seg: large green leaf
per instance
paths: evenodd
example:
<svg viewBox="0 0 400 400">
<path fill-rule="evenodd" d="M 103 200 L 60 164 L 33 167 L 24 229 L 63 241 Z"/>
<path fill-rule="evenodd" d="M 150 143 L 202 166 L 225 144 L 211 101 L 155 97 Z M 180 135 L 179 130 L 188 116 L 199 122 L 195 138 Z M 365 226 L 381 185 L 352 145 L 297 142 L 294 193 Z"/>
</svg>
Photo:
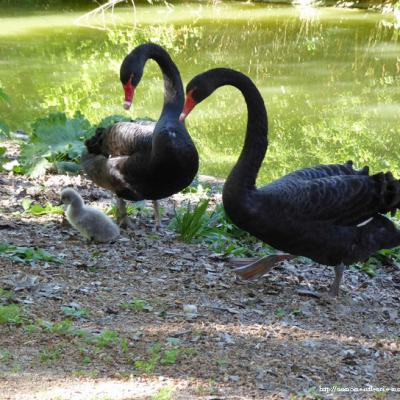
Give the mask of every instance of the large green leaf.
<svg viewBox="0 0 400 400">
<path fill-rule="evenodd" d="M 120 115 L 112 115 L 102 119 L 99 123 L 98 126 L 99 127 L 107 128 L 109 126 L 119 122 L 128 122 L 132 120 L 128 117 Z"/>
<path fill-rule="evenodd" d="M 30 141 L 22 147 L 21 159 L 28 173 L 35 176 L 41 175 L 56 163 L 60 161 L 78 161 L 85 148 L 83 140 L 88 137 L 93 133 L 93 129 L 90 123 L 81 113 L 77 112 L 73 118 L 69 118 L 63 113 L 51 113 L 47 117 L 39 119 L 32 124 L 32 135 Z"/>
</svg>

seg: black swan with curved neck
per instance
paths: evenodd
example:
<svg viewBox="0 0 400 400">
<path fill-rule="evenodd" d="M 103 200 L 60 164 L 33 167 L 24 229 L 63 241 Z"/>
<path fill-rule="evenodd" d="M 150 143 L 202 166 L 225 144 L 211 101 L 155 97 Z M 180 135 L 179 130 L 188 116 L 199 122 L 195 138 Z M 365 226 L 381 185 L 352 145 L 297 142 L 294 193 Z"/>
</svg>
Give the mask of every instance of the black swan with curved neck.
<svg viewBox="0 0 400 400">
<path fill-rule="evenodd" d="M 293 255 L 302 255 L 322 264 L 335 266 L 335 278 L 329 293 L 337 297 L 344 266 L 366 259 L 380 249 L 391 248 L 400 245 L 400 232 L 390 220 L 382 215 L 400 208 L 400 181 L 393 178 L 391 172 L 369 175 L 367 166 L 359 171 L 353 169 L 351 160 L 344 164 L 322 165 L 295 171 L 261 188 L 256 188 L 256 178 L 268 146 L 267 134 L 268 130 L 267 115 L 263 99 L 257 88 L 246 75 L 230 69 L 218 68 L 201 74 L 192 79 L 187 86 L 187 96 L 181 119 L 185 118 L 194 106 L 209 96 L 219 87 L 226 85 L 233 85 L 241 91 L 246 101 L 248 112 L 247 129 L 243 149 L 237 162 L 228 177 L 223 189 L 223 203 L 227 214 L 237 226 L 277 249 Z M 237 273 L 246 279 L 264 275 L 278 261 L 292 256 L 272 256 L 272 261 L 267 257 L 249 265 L 235 269 Z"/>
<path fill-rule="evenodd" d="M 183 123 L 178 120 L 184 103 L 184 91 L 179 71 L 167 52 L 158 45 L 147 43 L 136 47 L 124 60 L 121 66 L 120 77 L 125 93 L 124 108 L 129 108 L 135 90 L 141 79 L 146 61 L 151 58 L 158 63 L 163 73 L 165 90 L 163 108 L 157 123 L 145 122 L 141 123 L 121 122 L 106 128 L 98 128 L 95 135 L 85 142 L 88 152 L 82 159 L 83 168 L 91 180 L 100 186 L 112 190 L 118 197 L 118 220 L 127 222 L 125 204 L 123 199 L 135 201 L 146 199 L 155 201 L 179 192 L 191 183 L 198 170 L 198 154 L 194 144 Z M 159 224 L 158 207 L 155 206 L 157 226 Z"/>
</svg>

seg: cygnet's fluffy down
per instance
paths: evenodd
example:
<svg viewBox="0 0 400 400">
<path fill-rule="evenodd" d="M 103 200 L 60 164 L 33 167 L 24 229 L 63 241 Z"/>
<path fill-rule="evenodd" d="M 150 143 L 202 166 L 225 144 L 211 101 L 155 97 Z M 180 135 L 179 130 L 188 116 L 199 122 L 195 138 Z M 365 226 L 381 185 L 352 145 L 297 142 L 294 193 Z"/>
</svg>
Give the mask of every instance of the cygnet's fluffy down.
<svg viewBox="0 0 400 400">
<path fill-rule="evenodd" d="M 61 195 L 61 201 L 67 206 L 66 211 L 66 217 L 70 224 L 75 228 L 86 238 L 90 241 L 101 242 L 108 242 L 116 239 L 119 235 L 119 227 L 107 216 L 100 211 L 91 207 L 85 206 L 84 202 L 80 195 L 72 188 L 67 188 L 62 190 Z"/>
</svg>

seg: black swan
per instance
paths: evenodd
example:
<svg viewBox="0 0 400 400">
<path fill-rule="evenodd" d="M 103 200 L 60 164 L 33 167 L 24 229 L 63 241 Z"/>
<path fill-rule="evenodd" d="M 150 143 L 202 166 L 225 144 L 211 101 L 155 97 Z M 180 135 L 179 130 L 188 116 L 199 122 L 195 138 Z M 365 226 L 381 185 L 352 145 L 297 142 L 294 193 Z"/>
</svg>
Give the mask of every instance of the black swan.
<svg viewBox="0 0 400 400">
<path fill-rule="evenodd" d="M 71 188 L 64 188 L 61 193 L 61 201 L 67 205 L 66 213 L 67 221 L 83 235 L 86 238 L 90 241 L 101 242 L 108 242 L 116 239 L 119 235 L 119 227 L 107 216 L 100 211 L 96 209 L 85 206 L 84 202 L 78 192 Z"/>
<path fill-rule="evenodd" d="M 82 156 L 82 165 L 89 178 L 102 187 L 112 190 L 118 197 L 117 220 L 127 222 L 126 209 L 123 199 L 137 201 L 146 199 L 155 201 L 179 192 L 190 184 L 198 171 L 198 154 L 194 144 L 183 123 L 178 120 L 184 103 L 184 91 L 179 71 L 167 52 L 158 45 L 147 43 L 138 46 L 124 59 L 120 71 L 120 77 L 125 93 L 124 108 L 129 108 L 135 90 L 141 79 L 146 61 L 151 58 L 158 63 L 163 73 L 165 91 L 163 108 L 157 123 L 147 122 L 139 123 L 121 122 L 106 128 L 98 128 L 95 135 L 85 142 L 89 154 Z M 155 202 L 156 225 L 159 226 L 158 204 Z"/>
<path fill-rule="evenodd" d="M 400 208 L 400 181 L 393 178 L 391 172 L 369 175 L 368 166 L 359 171 L 353 169 L 351 160 L 344 164 L 322 165 L 295 171 L 261 188 L 256 188 L 256 178 L 268 146 L 267 134 L 268 128 L 267 115 L 263 99 L 257 88 L 247 76 L 231 69 L 217 68 L 201 74 L 192 79 L 187 86 L 185 107 L 180 119 L 184 120 L 193 107 L 212 94 L 219 87 L 226 85 L 233 85 L 241 91 L 246 101 L 248 113 L 247 129 L 243 149 L 237 162 L 228 177 L 223 189 L 223 203 L 227 214 L 237 226 L 277 249 L 291 254 L 266 257 L 252 264 L 236 269 L 237 273 L 246 279 L 264 275 L 277 261 L 297 255 L 304 256 L 322 264 L 335 266 L 335 279 L 330 290 L 331 295 L 338 296 L 339 287 L 345 265 L 365 260 L 380 249 L 391 248 L 400 245 L 400 232 L 390 220 L 382 215 Z"/>
</svg>

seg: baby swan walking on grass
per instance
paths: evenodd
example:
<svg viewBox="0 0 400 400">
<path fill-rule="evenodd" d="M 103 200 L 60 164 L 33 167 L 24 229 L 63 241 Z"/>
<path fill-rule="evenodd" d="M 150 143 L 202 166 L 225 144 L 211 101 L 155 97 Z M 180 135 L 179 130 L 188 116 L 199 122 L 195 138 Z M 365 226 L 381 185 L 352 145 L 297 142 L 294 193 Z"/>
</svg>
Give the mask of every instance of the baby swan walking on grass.
<svg viewBox="0 0 400 400">
<path fill-rule="evenodd" d="M 61 196 L 61 201 L 67 206 L 66 211 L 66 217 L 69 223 L 81 233 L 86 238 L 90 241 L 101 242 L 108 242 L 116 239 L 119 235 L 119 228 L 111 219 L 100 211 L 96 209 L 85 206 L 83 199 L 74 189 L 70 188 L 62 189 Z"/>
</svg>

